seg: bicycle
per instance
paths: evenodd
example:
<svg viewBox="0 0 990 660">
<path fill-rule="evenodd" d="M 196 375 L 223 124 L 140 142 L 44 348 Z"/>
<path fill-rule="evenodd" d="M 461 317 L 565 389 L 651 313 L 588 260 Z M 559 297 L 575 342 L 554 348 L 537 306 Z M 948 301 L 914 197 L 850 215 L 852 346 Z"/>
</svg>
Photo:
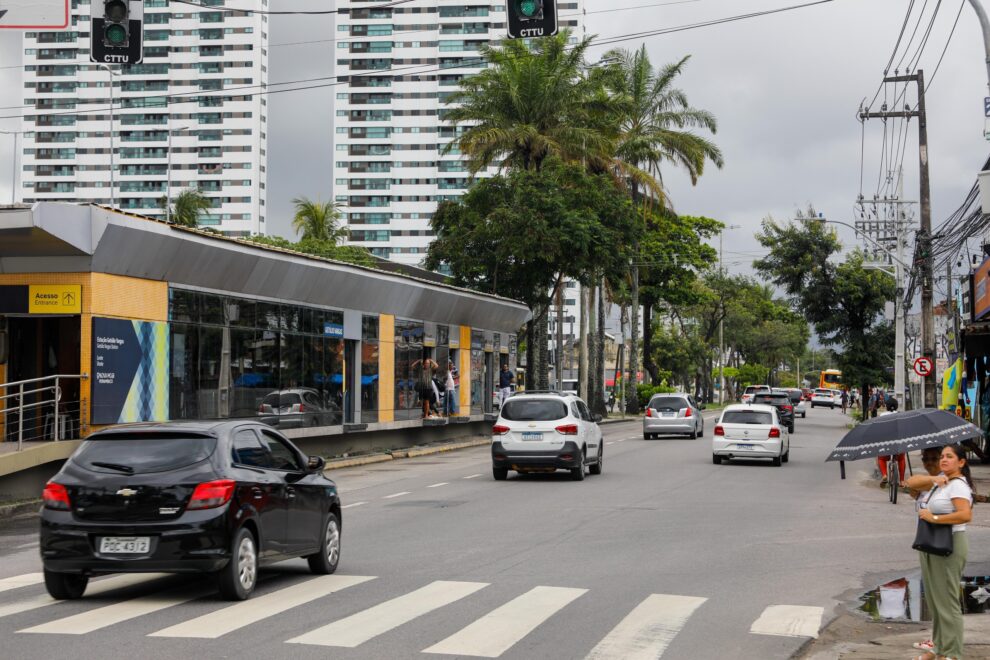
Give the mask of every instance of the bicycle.
<svg viewBox="0 0 990 660">
<path fill-rule="evenodd" d="M 889 499 L 892 504 L 896 504 L 897 500 L 897 496 L 899 488 L 900 478 L 898 463 L 896 455 L 888 456 L 888 479 Z"/>
</svg>

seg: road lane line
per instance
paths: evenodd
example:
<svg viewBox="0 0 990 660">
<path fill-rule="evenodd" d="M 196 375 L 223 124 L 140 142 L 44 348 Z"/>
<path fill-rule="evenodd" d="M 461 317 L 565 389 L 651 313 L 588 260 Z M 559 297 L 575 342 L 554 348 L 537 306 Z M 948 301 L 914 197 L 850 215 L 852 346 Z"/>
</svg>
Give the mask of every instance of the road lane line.
<svg viewBox="0 0 990 660">
<path fill-rule="evenodd" d="M 424 650 L 424 653 L 430 653 L 495 658 L 501 655 L 561 609 L 588 591 L 587 589 L 538 586 L 498 608 L 442 641 Z"/>
<path fill-rule="evenodd" d="M 487 586 L 488 583 L 436 581 L 403 596 L 390 600 L 287 641 L 293 643 L 352 648 L 434 610 L 457 601 Z"/>
<path fill-rule="evenodd" d="M 40 633 L 81 635 L 194 600 L 216 592 L 214 587 L 191 588 L 187 585 L 154 594 L 126 600 L 99 608 L 18 631 L 20 633 Z"/>
<path fill-rule="evenodd" d="M 447 485 L 449 485 L 449 482 L 442 482 L 434 484 L 433 484 L 427 487 L 430 488 L 435 488 Z"/>
<path fill-rule="evenodd" d="M 44 578 L 43 573 L 29 573 L 21 575 L 0 579 L 0 592 L 2 592 L 27 586 L 35 585 L 43 582 Z"/>
<path fill-rule="evenodd" d="M 614 443 L 614 441 L 608 441 L 604 444 L 609 445 L 615 444 Z"/>
<path fill-rule="evenodd" d="M 774 605 L 766 608 L 760 616 L 752 625 L 750 632 L 756 634 L 796 637 L 806 637 L 817 638 L 821 624 L 824 608 L 820 607 L 779 605 Z"/>
<path fill-rule="evenodd" d="M 368 503 L 365 501 L 360 501 L 358 502 L 342 506 L 341 509 L 346 509 L 363 505 Z"/>
<path fill-rule="evenodd" d="M 91 598 L 113 590 L 120 589 L 152 581 L 167 576 L 163 574 L 128 574 L 110 577 L 96 581 L 91 581 L 85 593 L 85 598 Z M 50 605 L 67 602 L 56 600 L 46 593 L 29 598 L 17 601 L 0 606 L 0 618 Z"/>
<path fill-rule="evenodd" d="M 375 579 L 375 576 L 356 576 L 328 575 L 319 577 L 229 606 L 158 631 L 147 636 L 156 637 L 170 637 L 215 639 L 234 631 L 304 604 L 359 584 Z"/>
<path fill-rule="evenodd" d="M 624 619 L 603 638 L 587 657 L 587 660 L 654 660 L 660 657 L 697 608 L 705 602 L 707 598 L 661 594 L 652 594 L 631 611 Z"/>
<path fill-rule="evenodd" d="M 474 474 L 463 477 L 463 479 L 471 479 L 476 478 L 482 476 L 482 474 L 481 473 L 477 473 L 475 474 Z"/>
<path fill-rule="evenodd" d="M 394 493 L 387 496 L 385 496 L 381 499 L 390 499 L 410 494 L 410 492 L 408 491 L 404 491 L 402 492 Z"/>
</svg>

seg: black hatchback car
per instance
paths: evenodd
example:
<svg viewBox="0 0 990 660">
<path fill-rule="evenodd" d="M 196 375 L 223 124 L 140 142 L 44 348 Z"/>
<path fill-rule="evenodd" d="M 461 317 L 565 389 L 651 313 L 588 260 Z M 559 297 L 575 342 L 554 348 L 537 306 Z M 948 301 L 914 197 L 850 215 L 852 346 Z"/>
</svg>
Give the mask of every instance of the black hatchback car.
<svg viewBox="0 0 990 660">
<path fill-rule="evenodd" d="M 280 433 L 256 421 L 219 421 L 131 425 L 91 434 L 44 489 L 40 541 L 46 588 L 54 599 L 81 598 L 92 574 L 138 572 L 214 573 L 223 598 L 242 601 L 254 591 L 259 566 L 290 558 L 305 557 L 314 574 L 334 573 L 340 557 L 341 507 L 335 483 L 323 475 L 324 461 L 321 457 L 306 457 Z"/>
<path fill-rule="evenodd" d="M 794 433 L 795 421 L 794 406 L 787 392 L 779 391 L 769 393 L 760 392 L 754 395 L 750 402 L 754 404 L 771 405 L 776 407 L 781 423 L 787 426 L 789 433 Z"/>
</svg>

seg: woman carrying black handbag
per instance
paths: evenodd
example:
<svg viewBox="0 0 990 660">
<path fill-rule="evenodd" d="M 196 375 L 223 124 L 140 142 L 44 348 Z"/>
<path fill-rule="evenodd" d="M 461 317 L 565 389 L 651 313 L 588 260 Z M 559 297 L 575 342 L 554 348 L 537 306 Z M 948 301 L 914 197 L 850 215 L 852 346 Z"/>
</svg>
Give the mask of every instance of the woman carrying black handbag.
<svg viewBox="0 0 990 660">
<path fill-rule="evenodd" d="M 932 488 L 927 500 L 921 504 L 918 512 L 920 528 L 916 542 L 926 536 L 924 527 L 929 524 L 933 526 L 952 525 L 951 553 L 947 555 L 933 547 L 919 553 L 926 601 L 933 618 L 933 649 L 919 657 L 918 660 L 933 660 L 944 658 L 962 658 L 963 646 L 963 623 L 959 592 L 959 587 L 968 552 L 966 525 L 972 518 L 972 482 L 963 447 L 957 444 L 944 447 L 939 460 L 940 474 L 933 476 L 914 475 L 908 482 L 908 486 L 917 490 Z"/>
</svg>

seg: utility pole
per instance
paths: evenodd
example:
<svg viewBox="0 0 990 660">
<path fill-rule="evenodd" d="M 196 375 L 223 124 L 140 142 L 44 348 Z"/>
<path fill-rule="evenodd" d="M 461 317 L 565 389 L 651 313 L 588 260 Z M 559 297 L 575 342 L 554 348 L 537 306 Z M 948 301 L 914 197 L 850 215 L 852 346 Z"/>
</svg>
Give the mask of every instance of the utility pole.
<svg viewBox="0 0 990 660">
<path fill-rule="evenodd" d="M 921 225 L 917 237 L 917 252 L 921 259 L 920 267 L 921 283 L 921 325 L 922 355 L 931 359 L 935 364 L 935 349 L 933 299 L 933 275 L 931 243 L 931 209 L 928 149 L 924 78 L 923 70 L 919 69 L 914 75 L 897 75 L 884 78 L 883 83 L 916 82 L 918 89 L 918 105 L 916 110 L 888 111 L 885 106 L 881 112 L 863 112 L 859 115 L 861 119 L 878 118 L 918 118 L 919 126 L 919 147 L 920 203 Z M 936 408 L 936 377 L 923 378 L 923 402 L 925 407 Z"/>
<path fill-rule="evenodd" d="M 563 329 L 564 313 L 563 282 L 557 291 L 556 298 L 557 313 L 556 316 L 556 352 L 555 369 L 557 378 L 556 387 L 558 391 L 563 391 L 563 365 L 564 361 L 563 356 Z"/>
</svg>

